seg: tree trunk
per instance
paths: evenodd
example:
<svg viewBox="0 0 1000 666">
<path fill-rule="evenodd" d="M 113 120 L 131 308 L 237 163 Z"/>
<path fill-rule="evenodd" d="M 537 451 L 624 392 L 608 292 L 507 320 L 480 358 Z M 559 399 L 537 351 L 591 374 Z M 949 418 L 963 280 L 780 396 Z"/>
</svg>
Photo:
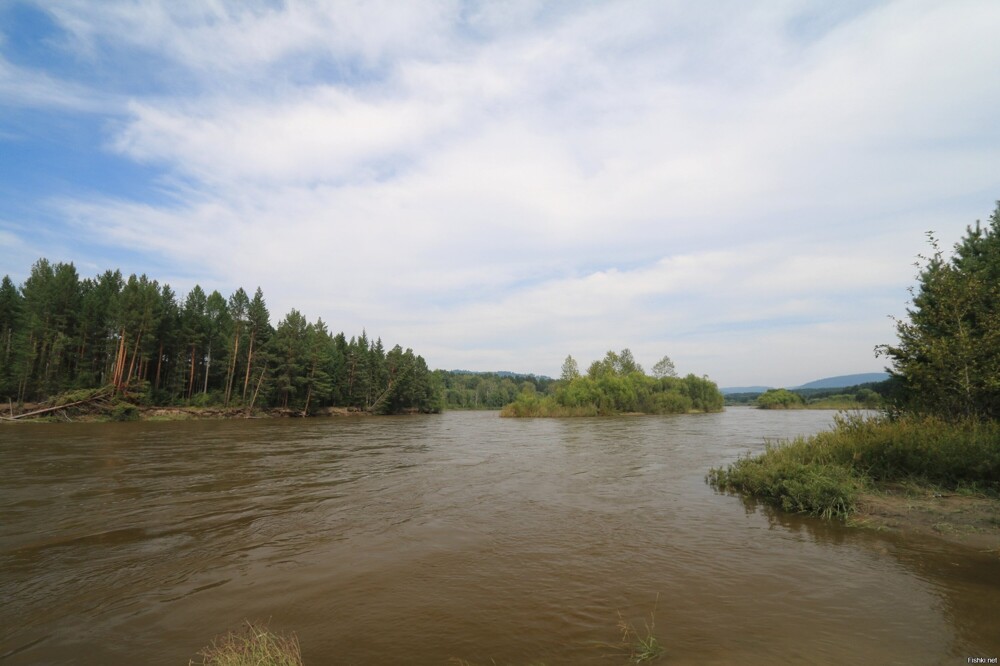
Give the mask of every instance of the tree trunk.
<svg viewBox="0 0 1000 666">
<path fill-rule="evenodd" d="M 227 380 L 225 396 L 225 407 L 229 406 L 236 367 L 236 363 L 239 347 L 239 340 L 240 334 L 238 330 L 235 335 L 231 362 Z"/>
<path fill-rule="evenodd" d="M 157 364 L 154 387 L 154 390 L 159 390 L 163 352 L 163 342 L 161 341 L 159 345 L 159 351 L 157 360 Z"/>
<path fill-rule="evenodd" d="M 187 394 L 187 399 L 190 400 L 193 394 L 194 377 L 195 367 L 195 355 L 196 347 L 193 343 L 191 349 L 191 360 L 190 365 L 188 389 Z"/>
<path fill-rule="evenodd" d="M 207 349 L 206 364 L 204 384 L 203 390 L 203 394 L 207 394 L 207 390 L 209 378 L 209 374 L 211 362 L 211 341 L 210 341 Z"/>
<path fill-rule="evenodd" d="M 133 371 L 136 365 L 136 361 L 140 354 L 140 345 L 143 331 L 142 331 L 141 327 L 137 336 L 135 346 L 128 372 L 124 379 L 122 386 L 124 388 L 128 386 L 132 379 Z"/>
<path fill-rule="evenodd" d="M 266 365 L 264 369 L 263 367 L 254 393 L 252 397 L 251 402 L 246 412 L 248 417 L 251 413 L 259 393 L 266 369 Z"/>
<path fill-rule="evenodd" d="M 124 363 L 126 341 L 126 334 L 124 329 L 121 329 L 119 336 L 119 343 L 117 348 L 115 360 L 113 368 L 111 382 L 117 391 L 120 385 L 121 372 L 123 371 Z"/>
<path fill-rule="evenodd" d="M 314 362 L 310 370 L 310 374 L 307 389 L 307 394 L 302 414 L 303 417 L 307 416 L 310 402 L 313 385 L 313 381 L 315 374 L 316 367 L 316 363 Z"/>
<path fill-rule="evenodd" d="M 252 329 L 250 339 L 246 371 L 242 395 L 242 399 L 245 403 L 251 371 L 253 357 L 255 336 L 256 331 Z"/>
</svg>

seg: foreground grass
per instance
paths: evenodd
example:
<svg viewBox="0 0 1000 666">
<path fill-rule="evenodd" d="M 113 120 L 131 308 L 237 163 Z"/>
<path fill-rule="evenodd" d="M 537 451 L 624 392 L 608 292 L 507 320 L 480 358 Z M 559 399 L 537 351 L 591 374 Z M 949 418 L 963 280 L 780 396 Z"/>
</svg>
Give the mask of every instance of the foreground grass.
<svg viewBox="0 0 1000 666">
<path fill-rule="evenodd" d="M 747 494 L 790 511 L 807 513 L 828 518 L 849 516 L 857 510 L 860 496 L 888 484 L 906 483 L 952 490 L 970 490 L 1000 497 L 1000 423 L 950 422 L 930 417 L 902 417 L 894 420 L 884 416 L 837 415 L 834 430 L 766 447 L 765 453 L 755 456 L 747 455 L 728 467 L 711 469 L 707 478 L 715 487 Z"/>
<path fill-rule="evenodd" d="M 649 620 L 644 622 L 644 631 L 640 631 L 619 612 L 619 629 L 622 633 L 619 646 L 627 653 L 629 664 L 641 664 L 654 661 L 664 653 L 664 649 L 655 636 L 655 617 L 656 605 L 650 615 Z M 659 598 L 657 594 L 657 605 Z"/>
<path fill-rule="evenodd" d="M 293 634 L 289 636 L 278 635 L 267 630 L 266 626 L 252 623 L 248 621 L 238 630 L 229 632 L 213 641 L 211 645 L 201 650 L 198 654 L 200 661 L 190 661 L 189 666 L 201 665 L 206 666 L 302 666 L 303 662 L 297 637 Z"/>
<path fill-rule="evenodd" d="M 300 645 L 294 633 L 288 636 L 272 633 L 265 625 L 246 621 L 238 630 L 232 630 L 213 640 L 211 644 L 197 653 L 198 661 L 190 660 L 188 666 L 303 666 Z M 629 664 L 641 664 L 651 662 L 663 655 L 665 649 L 654 635 L 656 605 L 649 615 L 649 620 L 644 622 L 644 630 L 639 630 L 619 612 L 618 628 L 621 632 L 620 643 L 604 646 L 613 649 L 615 655 L 624 657 Z M 449 662 L 458 666 L 477 666 L 473 662 L 453 657 Z M 530 662 L 529 666 L 545 666 L 543 662 Z"/>
</svg>

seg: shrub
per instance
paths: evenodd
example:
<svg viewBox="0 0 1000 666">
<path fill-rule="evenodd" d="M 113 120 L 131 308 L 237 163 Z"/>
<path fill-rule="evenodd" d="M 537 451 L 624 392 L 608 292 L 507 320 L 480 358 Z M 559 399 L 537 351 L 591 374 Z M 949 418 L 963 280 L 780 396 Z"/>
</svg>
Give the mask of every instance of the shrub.
<svg viewBox="0 0 1000 666">
<path fill-rule="evenodd" d="M 1000 493 L 1000 424 L 968 420 L 956 423 L 937 418 L 911 416 L 894 419 L 887 416 L 865 417 L 859 414 L 837 415 L 834 430 L 768 447 L 763 454 L 743 457 L 729 467 L 710 470 L 708 480 L 717 487 L 749 494 L 791 511 L 806 512 L 827 517 L 848 515 L 854 508 L 857 495 L 869 481 L 884 482 L 914 481 L 951 488 L 972 487 L 991 493 Z"/>
<path fill-rule="evenodd" d="M 846 517 L 856 509 L 857 498 L 863 484 L 851 474 L 849 470 L 837 465 L 810 462 L 802 447 L 807 443 L 800 439 L 792 443 L 769 448 L 760 456 L 742 458 L 726 469 L 711 469 L 709 475 L 710 482 L 718 488 L 739 491 L 776 505 L 787 511 L 808 513 L 826 518 Z"/>
<path fill-rule="evenodd" d="M 800 396 L 785 389 L 770 389 L 757 398 L 757 407 L 763 409 L 786 409 L 800 407 L 804 405 L 804 401 Z"/>
<path fill-rule="evenodd" d="M 140 412 L 137 406 L 131 403 L 124 402 L 120 402 L 113 407 L 110 413 L 110 417 L 112 421 L 126 422 L 127 421 L 137 421 L 140 417 Z"/>
</svg>

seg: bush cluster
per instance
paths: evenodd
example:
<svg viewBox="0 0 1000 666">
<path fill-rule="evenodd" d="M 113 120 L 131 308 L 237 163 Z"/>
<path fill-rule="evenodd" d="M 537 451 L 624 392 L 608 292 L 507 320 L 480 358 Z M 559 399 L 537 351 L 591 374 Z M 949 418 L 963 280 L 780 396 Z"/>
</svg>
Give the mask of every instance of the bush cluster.
<svg viewBox="0 0 1000 666">
<path fill-rule="evenodd" d="M 552 394 L 541 396 L 531 386 L 520 393 L 514 402 L 504 407 L 501 416 L 547 416 L 551 417 L 611 415 L 624 413 L 677 414 L 695 412 L 714 412 L 722 410 L 724 400 L 715 383 L 707 379 L 690 374 L 683 378 L 669 377 L 653 378 L 637 370 L 626 374 L 606 373 L 596 377 L 578 376 L 558 383 Z"/>
<path fill-rule="evenodd" d="M 834 430 L 768 447 L 763 454 L 743 457 L 729 467 L 712 469 L 709 473 L 709 481 L 718 488 L 747 493 L 788 510 L 827 517 L 848 515 L 855 510 L 859 492 L 873 482 L 916 482 L 951 489 L 966 488 L 1000 495 L 1000 423 L 971 420 L 956 422 L 933 417 L 912 415 L 894 419 L 887 416 L 865 418 L 859 415 L 838 415 Z"/>
</svg>

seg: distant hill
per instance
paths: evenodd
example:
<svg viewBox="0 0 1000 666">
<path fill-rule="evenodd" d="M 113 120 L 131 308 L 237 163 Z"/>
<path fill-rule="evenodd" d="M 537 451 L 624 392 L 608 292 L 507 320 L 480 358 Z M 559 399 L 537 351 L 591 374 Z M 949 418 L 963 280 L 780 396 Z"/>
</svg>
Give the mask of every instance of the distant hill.
<svg viewBox="0 0 1000 666">
<path fill-rule="evenodd" d="M 884 372 L 866 373 L 830 377 L 813 381 L 794 388 L 801 389 L 824 389 L 848 387 L 866 383 L 880 382 L 889 378 L 889 374 Z"/>
<path fill-rule="evenodd" d="M 800 386 L 786 387 L 791 390 L 802 389 L 826 389 L 852 387 L 860 384 L 884 381 L 889 378 L 888 373 L 882 372 L 878 373 L 864 373 L 831 377 L 815 380 Z M 744 387 L 727 387 L 718 389 L 724 395 L 762 393 L 774 387 L 766 386 L 746 386 Z"/>
<path fill-rule="evenodd" d="M 724 395 L 739 393 L 762 393 L 773 387 L 761 386 L 748 386 L 746 387 L 733 387 L 719 388 L 720 392 Z"/>
<path fill-rule="evenodd" d="M 508 371 L 475 371 L 459 369 L 445 371 L 453 374 L 474 375 L 496 375 L 500 377 L 513 378 L 530 377 L 534 377 L 540 380 L 554 381 L 551 377 L 540 375 L 536 375 L 532 373 L 523 373 Z"/>
</svg>

